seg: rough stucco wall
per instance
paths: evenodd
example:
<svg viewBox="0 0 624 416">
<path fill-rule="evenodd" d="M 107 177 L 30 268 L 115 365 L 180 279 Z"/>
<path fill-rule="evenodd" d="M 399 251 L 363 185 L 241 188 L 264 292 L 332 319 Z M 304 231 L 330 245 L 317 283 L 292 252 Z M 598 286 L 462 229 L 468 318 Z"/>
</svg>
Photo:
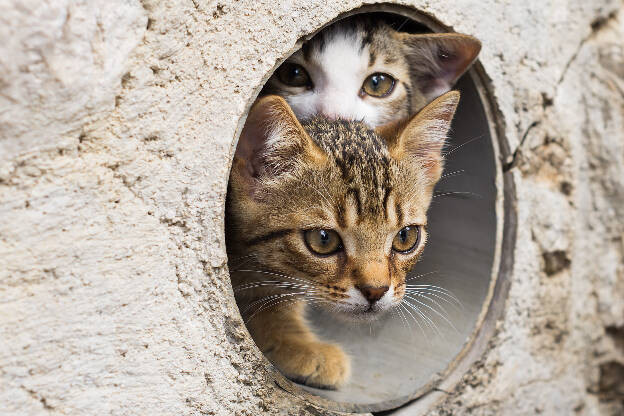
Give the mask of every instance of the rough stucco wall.
<svg viewBox="0 0 624 416">
<path fill-rule="evenodd" d="M 266 73 L 293 48 L 297 39 L 343 12 L 361 5 L 360 1 L 287 3 L 244 0 L 230 2 L 174 1 L 4 1 L 0 6 L 0 75 L 0 413 L 17 414 L 210 414 L 315 413 L 314 409 L 275 387 L 268 367 L 248 339 L 231 300 L 222 231 L 224 198 L 233 139 L 245 110 Z M 622 2 L 605 0 L 586 2 L 566 0 L 517 2 L 423 1 L 404 2 L 432 14 L 455 30 L 475 35 L 485 43 L 480 59 L 490 78 L 511 148 L 515 150 L 528 126 L 537 119 L 542 123 L 530 131 L 511 172 L 517 187 L 519 224 L 515 267 L 507 306 L 490 349 L 432 414 L 618 414 L 623 405 L 613 398 L 618 387 L 608 386 L 624 363 L 623 337 L 624 325 L 624 72 L 624 14 Z"/>
<path fill-rule="evenodd" d="M 466 384 L 454 391 L 443 410 L 433 414 L 461 414 L 467 410 L 473 414 L 546 414 L 619 415 L 624 412 L 624 83 L 624 9 L 620 6 L 619 11 L 593 21 L 593 25 L 578 28 L 583 37 L 554 83 L 546 88 L 517 88 L 515 106 L 522 132 L 533 120 L 541 123 L 528 133 L 518 155 L 515 170 L 519 211 L 516 270 L 504 319 L 499 325 L 499 332 L 491 342 L 491 351 L 465 378 Z M 552 61 L 545 60 L 533 66 L 536 73 L 552 65 Z"/>
</svg>

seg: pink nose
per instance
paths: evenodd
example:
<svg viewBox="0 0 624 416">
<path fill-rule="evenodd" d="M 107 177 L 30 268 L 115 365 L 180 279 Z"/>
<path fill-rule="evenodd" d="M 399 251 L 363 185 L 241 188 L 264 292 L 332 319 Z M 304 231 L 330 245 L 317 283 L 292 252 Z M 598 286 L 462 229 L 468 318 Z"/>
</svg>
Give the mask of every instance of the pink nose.
<svg viewBox="0 0 624 416">
<path fill-rule="evenodd" d="M 389 287 L 387 286 L 374 287 L 372 286 L 357 286 L 357 287 L 368 301 L 371 305 L 383 297 L 384 294 L 388 291 Z"/>
</svg>

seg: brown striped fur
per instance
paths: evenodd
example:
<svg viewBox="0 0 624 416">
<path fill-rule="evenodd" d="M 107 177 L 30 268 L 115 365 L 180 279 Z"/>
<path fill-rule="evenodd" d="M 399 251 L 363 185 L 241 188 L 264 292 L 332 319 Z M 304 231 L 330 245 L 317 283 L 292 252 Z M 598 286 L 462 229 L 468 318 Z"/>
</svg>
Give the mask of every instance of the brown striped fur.
<svg viewBox="0 0 624 416">
<path fill-rule="evenodd" d="M 325 343 L 308 329 L 303 313 L 305 303 L 316 304 L 351 320 L 372 319 L 401 302 L 405 289 L 405 276 L 419 258 L 426 240 L 427 213 L 435 184 L 439 180 L 443 164 L 441 152 L 459 97 L 458 92 L 449 92 L 436 100 L 411 119 L 374 131 L 362 122 L 335 120 L 319 117 L 300 123 L 283 98 L 271 95 L 261 98 L 253 107 L 241 136 L 231 171 L 226 214 L 226 230 L 230 272 L 238 304 L 255 341 L 268 358 L 289 378 L 314 386 L 336 388 L 349 377 L 349 359 L 339 346 Z M 337 231 L 343 242 L 343 249 L 327 257 L 314 254 L 304 242 L 303 232 L 310 229 L 328 229 Z M 405 226 L 422 226 L 420 242 L 411 253 L 398 253 L 391 249 L 394 236 Z M 363 288 L 390 287 L 386 303 L 378 307 L 376 302 L 364 309 L 353 300 Z"/>
</svg>

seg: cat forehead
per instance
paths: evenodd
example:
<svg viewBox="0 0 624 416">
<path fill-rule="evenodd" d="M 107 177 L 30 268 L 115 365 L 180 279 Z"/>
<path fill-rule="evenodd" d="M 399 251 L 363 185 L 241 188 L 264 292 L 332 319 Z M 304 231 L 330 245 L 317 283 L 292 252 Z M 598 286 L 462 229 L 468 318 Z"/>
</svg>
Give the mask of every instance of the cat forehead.
<svg viewBox="0 0 624 416">
<path fill-rule="evenodd" d="M 311 40 L 305 44 L 295 57 L 309 65 L 313 65 L 331 74 L 340 74 L 349 69 L 358 72 L 364 72 L 375 65 L 402 65 L 404 61 L 400 42 L 392 36 L 392 29 L 380 24 L 375 25 L 350 21 L 339 22 L 321 32 Z"/>
<path fill-rule="evenodd" d="M 328 72 L 335 71 L 343 71 L 348 68 L 364 71 L 369 65 L 368 46 L 364 41 L 362 33 L 342 30 L 336 30 L 323 37 L 322 41 L 313 43 L 312 47 L 302 50 L 305 60 L 326 69 Z"/>
<path fill-rule="evenodd" d="M 296 218 L 296 224 L 337 227 L 344 230 L 355 225 L 361 231 L 369 230 L 373 234 L 411 223 L 425 223 L 430 194 L 428 188 L 426 174 L 413 163 L 393 158 L 384 139 L 363 122 L 340 119 L 330 119 L 320 116 L 302 120 L 301 124 L 309 137 L 327 157 L 320 161 L 302 160 L 297 166 L 296 172 L 291 175 L 284 175 L 282 180 L 272 180 L 266 194 L 266 205 L 284 207 L 283 218 Z"/>
<path fill-rule="evenodd" d="M 391 158 L 385 141 L 372 129 L 363 122 L 343 119 L 332 120 L 321 116 L 316 116 L 302 122 L 303 128 L 318 145 L 338 164 L 348 163 L 347 168 L 355 169 L 357 165 L 376 166 L 380 169 L 388 170 L 391 163 Z"/>
<path fill-rule="evenodd" d="M 365 211 L 376 214 L 384 210 L 384 200 L 395 184 L 398 165 L 391 157 L 384 141 L 372 130 L 362 122 L 342 120 L 330 120 L 320 117 L 316 117 L 304 122 L 303 126 L 310 136 L 329 157 L 329 162 L 327 167 L 334 175 L 324 176 L 328 178 L 333 177 L 333 183 L 328 185 L 340 188 L 340 193 L 356 204 L 358 211 Z"/>
</svg>

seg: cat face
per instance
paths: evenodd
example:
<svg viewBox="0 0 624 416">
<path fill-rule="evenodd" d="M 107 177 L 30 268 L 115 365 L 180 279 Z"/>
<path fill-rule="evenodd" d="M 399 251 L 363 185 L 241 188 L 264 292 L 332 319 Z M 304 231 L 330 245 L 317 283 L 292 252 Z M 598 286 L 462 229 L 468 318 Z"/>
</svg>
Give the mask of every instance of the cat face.
<svg viewBox="0 0 624 416">
<path fill-rule="evenodd" d="M 436 97 L 448 91 L 458 78 L 463 74 L 479 53 L 481 45 L 475 37 L 458 34 L 411 34 L 398 32 L 383 22 L 374 22 L 368 19 L 356 16 L 338 22 L 322 31 L 306 43 L 277 69 L 265 87 L 264 92 L 283 96 L 299 119 L 305 119 L 320 113 L 328 117 L 363 121 L 373 127 L 410 116 Z"/>
<path fill-rule="evenodd" d="M 246 282 L 270 282 L 261 287 L 266 291 L 277 290 L 355 319 L 372 319 L 401 302 L 405 291 L 405 276 L 420 256 L 426 241 L 426 215 L 434 187 L 442 171 L 442 148 L 460 93 L 450 92 L 439 98 L 411 119 L 373 131 L 363 123 L 317 117 L 300 124 L 286 102 L 278 96 L 263 97 L 252 108 L 238 146 L 231 173 L 227 215 L 228 248 L 232 258 L 248 258 L 243 270 L 234 263 L 230 265 L 235 290 Z M 251 293 L 243 290 L 241 296 Z"/>
</svg>

